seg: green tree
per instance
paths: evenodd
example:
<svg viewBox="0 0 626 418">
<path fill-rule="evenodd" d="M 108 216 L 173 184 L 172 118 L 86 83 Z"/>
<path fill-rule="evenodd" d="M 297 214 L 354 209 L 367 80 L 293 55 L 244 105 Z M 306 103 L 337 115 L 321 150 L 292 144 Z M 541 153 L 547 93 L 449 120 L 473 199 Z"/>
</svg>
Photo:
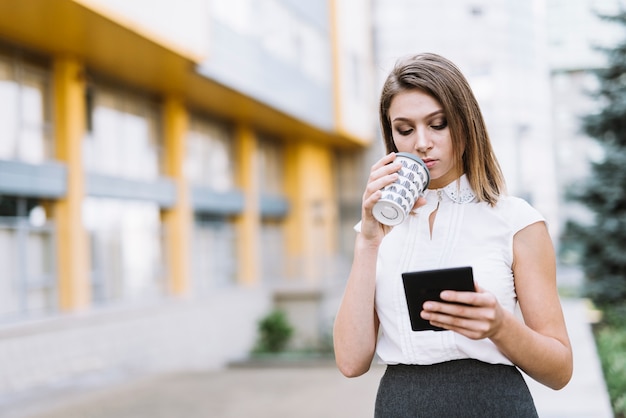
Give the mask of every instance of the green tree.
<svg viewBox="0 0 626 418">
<path fill-rule="evenodd" d="M 613 48 L 604 50 L 608 59 L 607 67 L 595 71 L 600 85 L 595 93 L 601 105 L 598 112 L 583 118 L 583 130 L 600 144 L 604 150 L 604 159 L 591 163 L 591 175 L 582 185 L 578 184 L 569 194 L 570 199 L 579 202 L 588 208 L 593 215 L 589 223 L 571 221 L 567 224 L 565 237 L 570 243 L 575 242 L 580 251 L 580 263 L 585 275 L 584 293 L 599 305 L 617 307 L 626 305 L 626 39 Z M 626 11 L 617 15 L 604 18 L 618 23 L 626 27 Z"/>
</svg>

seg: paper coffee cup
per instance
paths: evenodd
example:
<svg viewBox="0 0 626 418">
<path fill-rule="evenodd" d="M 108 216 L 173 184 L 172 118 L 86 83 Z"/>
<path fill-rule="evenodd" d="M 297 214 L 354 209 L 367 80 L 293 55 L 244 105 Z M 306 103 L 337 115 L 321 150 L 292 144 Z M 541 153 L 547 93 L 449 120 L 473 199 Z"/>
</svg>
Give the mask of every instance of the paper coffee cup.
<svg viewBox="0 0 626 418">
<path fill-rule="evenodd" d="M 396 161 L 400 162 L 402 166 L 398 172 L 399 177 L 395 182 L 383 188 L 381 198 L 374 206 L 373 211 L 373 215 L 380 223 L 391 226 L 397 225 L 403 222 L 410 212 L 419 196 L 423 194 L 430 182 L 430 173 L 425 163 L 418 157 L 409 153 L 400 152 L 396 154 Z"/>
</svg>

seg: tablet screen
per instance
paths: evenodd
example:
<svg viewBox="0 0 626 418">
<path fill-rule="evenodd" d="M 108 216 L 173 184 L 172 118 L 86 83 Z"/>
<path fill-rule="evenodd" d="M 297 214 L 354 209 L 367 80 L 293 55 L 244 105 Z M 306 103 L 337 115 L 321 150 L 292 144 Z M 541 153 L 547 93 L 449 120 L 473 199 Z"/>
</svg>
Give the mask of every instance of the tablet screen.
<svg viewBox="0 0 626 418">
<path fill-rule="evenodd" d="M 441 301 L 439 294 L 444 290 L 471 291 L 475 291 L 472 266 L 432 270 L 402 273 L 403 284 L 408 307 L 412 330 L 417 331 L 429 330 L 440 331 L 445 329 L 430 325 L 429 321 L 422 319 L 420 315 L 424 303 L 429 300 Z"/>
</svg>

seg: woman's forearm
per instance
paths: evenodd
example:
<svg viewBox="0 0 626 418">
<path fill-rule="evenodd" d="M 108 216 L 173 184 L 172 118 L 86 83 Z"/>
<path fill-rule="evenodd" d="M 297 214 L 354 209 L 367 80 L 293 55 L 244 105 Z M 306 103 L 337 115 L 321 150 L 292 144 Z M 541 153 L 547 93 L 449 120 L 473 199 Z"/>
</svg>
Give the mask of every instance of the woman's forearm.
<svg viewBox="0 0 626 418">
<path fill-rule="evenodd" d="M 343 374 L 349 377 L 355 377 L 363 374 L 368 371 L 374 356 L 378 330 L 378 320 L 374 308 L 376 269 L 376 264 L 378 245 L 367 242 L 359 235 L 356 240 L 354 260 L 343 297 L 336 317 L 333 331 L 335 356 L 338 367 Z"/>
<path fill-rule="evenodd" d="M 563 388 L 570 380 L 572 373 L 572 355 L 568 340 L 565 336 L 565 342 L 557 338 L 534 331 L 519 320 L 509 312 L 499 332 L 490 338 L 505 356 L 532 378 L 549 387 L 556 390 Z"/>
</svg>

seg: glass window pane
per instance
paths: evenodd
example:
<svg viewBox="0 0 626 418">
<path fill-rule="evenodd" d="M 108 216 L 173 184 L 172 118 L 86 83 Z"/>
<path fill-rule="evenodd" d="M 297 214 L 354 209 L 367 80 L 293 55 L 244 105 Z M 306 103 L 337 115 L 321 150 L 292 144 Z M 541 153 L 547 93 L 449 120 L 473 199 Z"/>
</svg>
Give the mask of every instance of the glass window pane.
<svg viewBox="0 0 626 418">
<path fill-rule="evenodd" d="M 258 12 L 260 17 L 256 22 L 259 28 L 258 30 L 263 47 L 274 56 L 293 64 L 297 64 L 298 51 L 298 47 L 296 35 L 297 27 L 301 22 L 297 22 L 287 8 L 280 2 L 271 0 L 262 4 L 259 8 Z"/>
<path fill-rule="evenodd" d="M 0 126 L 2 126 L 2 135 L 0 135 L 0 158 L 9 159 L 15 158 L 17 136 L 18 118 L 18 85 L 12 78 L 12 73 L 11 68 L 8 62 L 3 62 L 0 56 Z"/>
<path fill-rule="evenodd" d="M 211 188 L 218 191 L 224 191 L 231 190 L 234 185 L 234 170 L 232 164 L 233 159 L 232 146 L 232 132 L 226 125 L 200 118 L 193 118 L 186 139 L 185 175 L 192 183 Z"/>
<path fill-rule="evenodd" d="M 100 87 L 95 89 L 94 100 L 94 108 L 92 112 L 93 129 L 90 136 L 86 138 L 84 161 L 88 170 L 94 172 L 127 178 L 146 180 L 156 179 L 159 175 L 159 158 L 158 117 L 157 106 L 145 98 L 128 94 L 120 90 Z"/>
<path fill-rule="evenodd" d="M 0 196 L 0 252 L 3 256 L 3 271 L 0 277 L 0 320 L 9 320 L 27 315 L 31 316 L 54 311 L 57 305 L 57 283 L 55 273 L 54 229 L 38 199 L 9 196 Z"/>
<path fill-rule="evenodd" d="M 120 126 L 117 122 L 121 117 L 121 113 L 114 109 L 102 106 L 95 109 L 93 118 L 94 128 L 94 132 L 92 138 L 92 145 L 93 155 L 89 156 L 88 161 L 85 162 L 88 170 L 106 174 L 114 174 L 122 172 L 121 167 L 118 167 L 119 160 L 117 156 L 119 146 L 118 141 L 121 135 L 119 133 Z"/>
<path fill-rule="evenodd" d="M 47 77 L 46 73 L 22 62 L 0 56 L 0 126 L 2 126 L 2 134 L 0 138 L 0 158 L 11 159 L 17 159 L 33 163 L 41 162 L 49 155 L 47 134 L 48 117 L 45 111 L 46 107 Z"/>
<path fill-rule="evenodd" d="M 260 241 L 262 243 L 261 247 L 262 277 L 263 282 L 267 284 L 276 284 L 286 279 L 285 265 L 284 229 L 281 223 L 278 222 L 264 221 L 261 226 Z"/>
<path fill-rule="evenodd" d="M 308 25 L 298 25 L 300 40 L 300 45 L 299 49 L 300 59 L 300 67 L 304 73 L 320 83 L 329 83 L 332 72 L 330 69 L 330 55 L 325 38 L 319 31 Z"/>
<path fill-rule="evenodd" d="M 27 303 L 29 311 L 47 311 L 52 309 L 56 304 L 56 286 L 54 280 L 54 249 L 53 237 L 49 230 L 43 229 L 33 229 L 28 233 L 27 240 L 26 273 L 28 280 L 28 301 Z"/>
<path fill-rule="evenodd" d="M 17 268 L 17 252 L 18 248 L 17 243 L 17 233 L 13 228 L 0 222 L 0 253 L 3 254 L 3 272 L 0 276 L 0 317 L 5 318 L 10 315 L 14 314 L 19 311 L 19 298 Z"/>
<path fill-rule="evenodd" d="M 35 75 L 33 74 L 23 77 L 21 88 L 21 107 L 22 121 L 28 126 L 35 126 L 40 128 L 44 119 L 44 96 L 45 86 L 43 80 Z"/>
<path fill-rule="evenodd" d="M 213 288 L 233 285 L 236 281 L 237 268 L 236 255 L 236 237 L 234 225 L 226 219 L 209 217 L 201 215 L 196 215 L 193 237 L 193 279 L 192 279 L 194 290 L 200 293 L 210 292 Z"/>
<path fill-rule="evenodd" d="M 279 196 L 283 194 L 284 184 L 284 161 L 283 150 L 279 142 L 265 138 L 259 141 L 258 166 L 261 192 L 268 195 Z"/>
<path fill-rule="evenodd" d="M 149 300 L 163 295 L 165 291 L 165 268 L 163 260 L 162 231 L 160 219 L 160 211 L 158 205 L 147 202 L 89 198 L 84 201 L 83 214 L 85 224 L 90 236 L 92 267 L 92 279 L 94 298 L 97 302 L 118 301 Z"/>
<path fill-rule="evenodd" d="M 20 137 L 18 142 L 19 146 L 19 159 L 26 162 L 33 163 L 42 162 L 45 158 L 45 144 L 42 129 L 31 129 L 23 128 L 20 133 Z"/>
</svg>

